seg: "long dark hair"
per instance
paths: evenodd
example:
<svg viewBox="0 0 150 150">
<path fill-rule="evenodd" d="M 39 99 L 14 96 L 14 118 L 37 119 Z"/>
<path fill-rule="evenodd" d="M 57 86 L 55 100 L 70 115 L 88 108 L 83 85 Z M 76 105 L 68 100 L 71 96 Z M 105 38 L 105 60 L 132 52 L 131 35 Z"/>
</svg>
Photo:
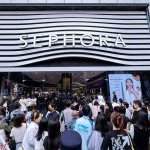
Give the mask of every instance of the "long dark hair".
<svg viewBox="0 0 150 150">
<path fill-rule="evenodd" d="M 60 141 L 60 124 L 59 120 L 55 121 L 51 120 L 49 120 L 48 125 L 48 149 L 51 150 L 58 150 L 59 149 Z"/>
<path fill-rule="evenodd" d="M 48 131 L 48 122 L 46 118 L 42 118 L 39 124 L 39 127 L 36 137 L 39 142 L 42 137 L 44 131 Z"/>
<path fill-rule="evenodd" d="M 136 122 L 136 126 L 140 129 L 142 129 L 144 131 L 148 131 L 149 126 L 148 115 L 148 114 L 142 111 L 141 110 L 138 114 Z"/>
<path fill-rule="evenodd" d="M 95 130 L 101 132 L 103 138 L 105 135 L 105 133 L 109 131 L 109 127 L 106 119 L 102 113 L 99 113 L 96 119 L 95 128 Z"/>
<path fill-rule="evenodd" d="M 40 112 L 39 111 L 36 111 L 32 112 L 31 116 L 31 120 L 34 121 L 40 117 Z"/>
<path fill-rule="evenodd" d="M 107 101 L 105 102 L 108 107 L 110 112 L 113 112 L 113 107 L 111 102 L 109 101 Z"/>
</svg>

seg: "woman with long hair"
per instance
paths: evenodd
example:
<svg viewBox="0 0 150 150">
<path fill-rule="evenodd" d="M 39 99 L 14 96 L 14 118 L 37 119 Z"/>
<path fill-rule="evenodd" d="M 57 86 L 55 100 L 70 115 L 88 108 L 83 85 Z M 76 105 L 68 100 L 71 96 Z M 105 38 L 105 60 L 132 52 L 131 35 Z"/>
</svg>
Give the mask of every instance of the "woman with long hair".
<svg viewBox="0 0 150 150">
<path fill-rule="evenodd" d="M 130 133 L 133 139 L 134 143 L 136 147 L 134 148 L 137 150 L 148 150 L 149 138 L 150 134 L 149 125 L 148 116 L 145 112 L 141 111 L 140 111 L 137 116 L 137 119 L 135 124 L 130 126 Z"/>
<path fill-rule="evenodd" d="M 12 129 L 11 128 L 10 138 L 11 136 L 14 141 L 15 141 L 16 145 L 16 149 L 20 146 L 22 145 L 23 138 L 26 131 L 27 127 L 25 123 L 23 123 L 25 119 L 25 116 L 20 114 L 21 115 L 16 115 L 14 118 L 14 125 Z"/>
<path fill-rule="evenodd" d="M 48 125 L 48 135 L 45 139 L 44 142 L 44 146 L 45 150 L 58 150 L 60 146 L 60 124 L 59 120 L 49 120 Z"/>
<path fill-rule="evenodd" d="M 34 146 L 34 150 L 44 150 L 44 146 L 43 145 L 45 137 L 48 135 L 48 131 L 47 133 L 48 129 L 48 122 L 46 118 L 42 118 L 39 124 L 39 126 L 37 134 L 35 140 Z"/>
<path fill-rule="evenodd" d="M 133 84 L 133 80 L 129 78 L 128 79 L 127 78 L 125 82 L 126 86 L 125 97 L 125 101 L 129 102 L 127 103 L 131 103 L 135 100 L 141 100 L 141 94 L 140 90 L 135 90 Z"/>
<path fill-rule="evenodd" d="M 40 122 L 42 118 L 42 114 L 38 111 L 36 111 L 32 113 L 31 117 L 32 121 L 29 125 L 25 133 L 22 144 L 24 150 L 34 150 L 34 142 L 38 131 L 39 125 Z"/>
<path fill-rule="evenodd" d="M 104 138 L 102 143 L 101 150 L 107 150 L 109 147 L 109 150 L 115 150 L 113 149 L 122 150 L 131 150 L 132 146 L 133 145 L 129 134 L 124 128 L 125 124 L 124 126 L 124 115 L 121 114 L 116 112 L 113 112 L 111 115 L 110 120 L 111 118 L 111 122 L 113 126 L 113 130 L 107 133 L 106 134 Z"/>
<path fill-rule="evenodd" d="M 108 122 L 110 122 L 110 118 L 111 114 L 113 111 L 113 107 L 111 102 L 109 101 L 105 101 L 105 105 L 104 108 L 105 106 L 104 111 L 104 115 Z"/>
<path fill-rule="evenodd" d="M 91 135 L 89 139 L 88 145 L 88 149 L 91 150 L 100 150 L 101 145 L 104 137 L 105 137 L 105 134 L 109 131 L 109 127 L 107 121 L 102 113 L 99 113 L 96 119 L 95 128 L 95 130 L 93 130 Z"/>
</svg>

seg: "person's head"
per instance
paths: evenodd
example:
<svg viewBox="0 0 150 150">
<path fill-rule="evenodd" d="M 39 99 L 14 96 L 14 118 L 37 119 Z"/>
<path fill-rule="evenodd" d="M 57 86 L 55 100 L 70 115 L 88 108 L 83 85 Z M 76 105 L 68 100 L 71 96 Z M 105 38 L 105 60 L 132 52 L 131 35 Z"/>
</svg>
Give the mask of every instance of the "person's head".
<svg viewBox="0 0 150 150">
<path fill-rule="evenodd" d="M 84 105 L 86 105 L 85 101 L 83 100 L 82 99 L 79 103 L 81 109 Z"/>
<path fill-rule="evenodd" d="M 127 90 L 131 88 L 133 88 L 133 83 L 132 79 L 128 78 L 127 80 L 126 78 L 126 88 Z"/>
<path fill-rule="evenodd" d="M 66 104 L 66 106 L 68 109 L 71 105 L 72 104 L 71 101 L 67 100 L 65 106 Z"/>
<path fill-rule="evenodd" d="M 39 124 L 42 118 L 42 114 L 38 111 L 34 111 L 36 112 L 32 112 L 31 119 L 32 121 L 38 124 Z"/>
<path fill-rule="evenodd" d="M 108 110 L 113 111 L 112 103 L 109 101 L 105 101 L 105 109 L 110 109 Z"/>
<path fill-rule="evenodd" d="M 82 108 L 82 112 L 84 116 L 88 116 L 88 118 L 91 114 L 91 110 L 89 105 L 84 105 Z"/>
<path fill-rule="evenodd" d="M 59 120 L 53 121 L 55 120 L 49 120 L 48 123 L 48 148 L 52 150 L 58 150 L 59 149 L 60 137 L 60 124 Z"/>
<path fill-rule="evenodd" d="M 125 127 L 124 122 L 124 115 L 121 114 L 116 112 L 114 112 L 112 113 L 110 119 L 111 117 L 111 122 L 113 126 L 113 129 L 117 130 L 121 130 L 121 132 L 124 128 Z"/>
<path fill-rule="evenodd" d="M 94 101 L 94 106 L 98 106 L 99 104 L 97 100 Z"/>
<path fill-rule="evenodd" d="M 138 128 L 145 130 L 147 130 L 149 126 L 148 115 L 148 114 L 142 111 L 140 111 L 137 116 L 136 125 Z"/>
<path fill-rule="evenodd" d="M 119 112 L 119 106 L 115 106 L 114 109 L 115 112 Z"/>
<path fill-rule="evenodd" d="M 87 102 L 92 103 L 92 99 L 91 98 L 87 100 L 89 101 Z"/>
<path fill-rule="evenodd" d="M 105 113 L 104 112 L 104 105 L 101 105 L 100 108 L 101 112 Z"/>
<path fill-rule="evenodd" d="M 126 107 L 124 108 L 129 108 L 129 104 L 126 102 L 125 102 L 122 104 Z"/>
<path fill-rule="evenodd" d="M 0 115 L 1 115 L 5 116 L 6 114 L 6 108 L 2 106 L 0 106 Z"/>
<path fill-rule="evenodd" d="M 102 135 L 103 137 L 105 133 L 109 131 L 109 127 L 106 119 L 102 113 L 99 113 L 96 119 L 95 127 L 95 131 L 96 130 L 102 133 Z"/>
<path fill-rule="evenodd" d="M 74 110 L 71 115 L 72 115 L 73 118 L 77 118 L 78 116 L 78 112 Z"/>
<path fill-rule="evenodd" d="M 18 103 L 15 103 L 15 109 L 20 109 L 21 107 L 20 103 L 16 102 Z"/>
<path fill-rule="evenodd" d="M 123 100 L 122 98 L 121 98 L 119 98 L 119 101 L 122 106 Z"/>
<path fill-rule="evenodd" d="M 24 120 L 24 115 L 20 114 L 16 115 L 15 114 L 14 121 L 14 127 L 18 128 L 21 127 Z"/>
<path fill-rule="evenodd" d="M 137 110 L 142 108 L 142 104 L 140 100 L 134 100 L 133 103 L 133 107 L 136 111 Z"/>
<path fill-rule="evenodd" d="M 44 131 L 48 131 L 48 120 L 46 118 L 42 118 L 39 124 L 39 126 L 37 136 L 37 138 L 38 142 L 42 137 L 42 135 Z"/>
<path fill-rule="evenodd" d="M 61 139 L 61 150 L 82 150 L 82 140 L 80 134 L 78 132 L 71 130 L 67 131 L 66 131 L 62 134 Z"/>
<path fill-rule="evenodd" d="M 52 112 L 56 111 L 57 108 L 55 104 L 54 103 L 50 103 L 49 106 L 49 110 Z"/>
<path fill-rule="evenodd" d="M 119 109 L 119 113 L 123 114 L 124 116 L 126 112 L 126 108 L 124 106 L 120 106 Z"/>
<path fill-rule="evenodd" d="M 25 95 L 21 95 L 21 99 L 25 99 Z"/>
<path fill-rule="evenodd" d="M 36 104 L 32 104 L 32 102 L 30 107 L 31 111 L 36 111 L 37 109 L 37 105 Z"/>
</svg>

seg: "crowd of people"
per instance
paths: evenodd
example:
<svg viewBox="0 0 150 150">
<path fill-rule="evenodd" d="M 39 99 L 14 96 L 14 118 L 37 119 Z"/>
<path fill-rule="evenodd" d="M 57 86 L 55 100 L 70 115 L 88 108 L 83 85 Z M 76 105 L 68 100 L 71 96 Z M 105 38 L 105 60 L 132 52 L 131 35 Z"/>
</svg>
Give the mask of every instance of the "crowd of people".
<svg viewBox="0 0 150 150">
<path fill-rule="evenodd" d="M 27 96 L 23 95 L 16 98 L 11 101 L 4 101 L 0 106 L 0 150 L 109 150 L 149 150 L 150 126 L 150 103 L 145 104 L 138 100 L 134 100 L 132 105 L 122 101 L 119 102 L 115 101 L 111 102 L 106 99 L 104 99 L 102 95 L 91 96 L 79 98 L 75 95 L 66 97 L 64 101 L 62 97 L 55 94 L 47 95 L 42 95 L 38 94 L 31 96 L 28 94 Z"/>
</svg>

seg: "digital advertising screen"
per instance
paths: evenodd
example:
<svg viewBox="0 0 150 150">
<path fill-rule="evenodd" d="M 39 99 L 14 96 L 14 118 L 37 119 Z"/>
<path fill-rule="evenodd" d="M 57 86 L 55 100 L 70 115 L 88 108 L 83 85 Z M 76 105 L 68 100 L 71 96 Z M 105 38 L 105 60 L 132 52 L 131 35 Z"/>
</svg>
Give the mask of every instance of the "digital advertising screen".
<svg viewBox="0 0 150 150">
<path fill-rule="evenodd" d="M 125 102 L 132 103 L 133 103 L 134 100 L 141 100 L 142 98 L 141 84 L 140 77 L 139 75 L 127 74 L 110 74 L 108 75 L 109 79 L 109 85 L 110 97 L 111 101 L 113 101 L 121 99 Z"/>
</svg>

